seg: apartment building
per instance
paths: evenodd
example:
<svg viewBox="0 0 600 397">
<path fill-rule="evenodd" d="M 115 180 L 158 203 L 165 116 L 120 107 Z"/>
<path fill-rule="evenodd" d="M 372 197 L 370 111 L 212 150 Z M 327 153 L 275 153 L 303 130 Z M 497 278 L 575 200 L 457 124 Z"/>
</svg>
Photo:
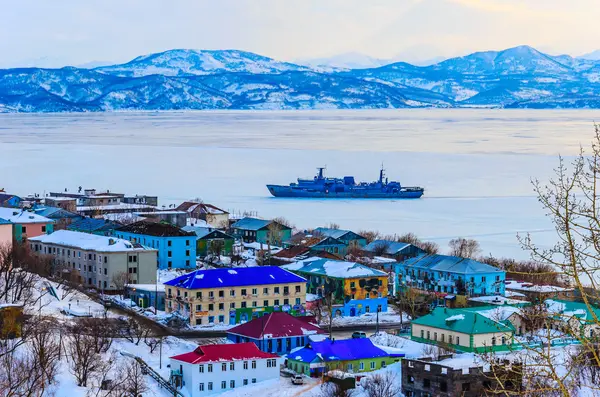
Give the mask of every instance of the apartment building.
<svg viewBox="0 0 600 397">
<path fill-rule="evenodd" d="M 157 266 L 157 250 L 153 249 L 125 240 L 116 238 L 66 230 L 60 230 L 53 233 L 32 238 L 28 240 L 33 251 L 41 255 L 49 255 L 53 257 L 56 264 L 64 266 L 64 270 L 68 268 L 78 281 L 87 286 L 105 290 L 117 290 L 120 286 L 115 283 L 123 273 L 127 274 L 126 284 L 151 284 L 156 283 Z"/>
<path fill-rule="evenodd" d="M 236 324 L 260 317 L 264 314 L 280 311 L 289 313 L 293 315 L 303 315 L 305 311 L 306 289 L 306 279 L 276 266 L 262 266 L 264 267 L 228 268 L 195 271 L 184 275 L 165 283 L 166 299 L 166 309 L 167 313 L 176 312 L 189 319 L 191 325 L 224 324 Z"/>
</svg>

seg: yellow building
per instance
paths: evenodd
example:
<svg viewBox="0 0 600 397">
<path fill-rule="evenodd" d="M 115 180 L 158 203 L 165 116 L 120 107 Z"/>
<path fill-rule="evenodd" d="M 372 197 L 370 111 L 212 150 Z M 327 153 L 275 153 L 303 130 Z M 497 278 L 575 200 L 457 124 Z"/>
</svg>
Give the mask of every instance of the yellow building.
<svg viewBox="0 0 600 397">
<path fill-rule="evenodd" d="M 186 274 L 175 279 L 165 283 L 166 303 L 166 313 L 178 313 L 188 318 L 191 325 L 226 324 L 236 324 L 259 317 L 263 314 L 278 311 L 288 312 L 293 315 L 301 315 L 305 313 L 306 293 L 306 280 L 303 278 L 276 266 L 200 270 Z"/>
</svg>

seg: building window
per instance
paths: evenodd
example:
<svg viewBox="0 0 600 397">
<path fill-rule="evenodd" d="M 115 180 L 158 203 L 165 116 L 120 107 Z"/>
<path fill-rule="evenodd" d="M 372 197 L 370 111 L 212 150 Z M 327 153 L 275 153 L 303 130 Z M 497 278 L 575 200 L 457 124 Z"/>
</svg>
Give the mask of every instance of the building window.
<svg viewBox="0 0 600 397">
<path fill-rule="evenodd" d="M 231 289 L 233 290 L 230 290 L 230 296 L 234 297 L 235 295 L 235 290 Z"/>
<path fill-rule="evenodd" d="M 186 250 L 186 256 L 189 256 L 190 255 L 190 251 L 188 250 Z"/>
<path fill-rule="evenodd" d="M 199 371 L 200 373 L 204 373 L 204 365 L 199 365 Z"/>
<path fill-rule="evenodd" d="M 212 382 L 208 382 L 208 388 L 207 386 L 208 391 L 212 391 L 213 389 L 213 384 Z"/>
<path fill-rule="evenodd" d="M 209 291 L 209 299 L 215 298 L 214 297 L 214 291 Z"/>
<path fill-rule="evenodd" d="M 220 311 L 224 310 L 224 303 L 219 303 L 219 310 L 222 310 Z"/>
<path fill-rule="evenodd" d="M 243 384 L 244 386 L 248 385 L 248 379 L 243 379 Z"/>
<path fill-rule="evenodd" d="M 235 370 L 235 363 L 233 362 L 231 362 L 229 368 L 232 372 L 233 371 Z"/>
<path fill-rule="evenodd" d="M 200 291 L 198 292 L 196 292 L 196 298 L 198 299 L 202 299 L 202 292 Z M 170 293 L 170 290 L 169 291 Z"/>
<path fill-rule="evenodd" d="M 427 331 L 427 339 L 431 339 L 430 335 L 430 331 Z"/>
<path fill-rule="evenodd" d="M 421 330 L 420 333 L 421 336 L 419 337 L 424 338 L 424 330 Z"/>
<path fill-rule="evenodd" d="M 257 366 L 256 362 L 257 361 L 252 361 L 252 369 L 256 369 L 256 364 Z"/>
<path fill-rule="evenodd" d="M 172 251 L 168 251 L 167 254 L 168 257 L 172 257 Z"/>
<path fill-rule="evenodd" d="M 364 362 L 360 362 L 359 366 L 359 370 L 364 370 Z"/>
<path fill-rule="evenodd" d="M 221 384 L 221 389 L 226 389 L 226 381 L 222 381 Z"/>
<path fill-rule="evenodd" d="M 456 338 L 456 345 L 459 345 L 460 343 L 459 344 L 460 340 L 458 335 Z"/>
<path fill-rule="evenodd" d="M 253 384 L 256 383 L 256 378 L 252 378 L 252 382 Z"/>
<path fill-rule="evenodd" d="M 167 246 L 170 247 L 172 246 L 172 241 L 170 240 L 167 241 Z"/>
<path fill-rule="evenodd" d="M 224 323 L 224 316 L 222 315 L 219 316 L 219 321 L 220 323 Z"/>
<path fill-rule="evenodd" d="M 247 302 L 243 301 L 242 303 L 241 301 L 241 308 L 246 308 L 247 306 Z"/>
<path fill-rule="evenodd" d="M 274 287 L 274 292 L 275 294 L 279 294 L 280 292 L 280 287 Z"/>
<path fill-rule="evenodd" d="M 348 363 L 347 366 L 347 371 L 352 371 L 353 369 L 353 365 L 352 363 Z"/>
<path fill-rule="evenodd" d="M 370 369 L 373 370 L 376 368 L 376 364 L 375 361 L 371 361 L 370 364 Z"/>
<path fill-rule="evenodd" d="M 252 302 L 252 307 L 257 307 L 257 302 L 255 301 Z"/>
<path fill-rule="evenodd" d="M 252 291 L 252 295 L 257 295 L 257 288 L 253 288 Z"/>
<path fill-rule="evenodd" d="M 298 293 L 302 292 L 301 291 L 301 286 L 296 286 L 295 288 L 295 292 Z"/>
<path fill-rule="evenodd" d="M 279 306 L 280 303 L 279 299 L 275 299 L 274 301 L 274 305 L 277 306 Z"/>
<path fill-rule="evenodd" d="M 268 302 L 268 300 L 264 300 L 263 303 L 263 307 L 268 307 L 269 300 Z"/>
<path fill-rule="evenodd" d="M 230 380 L 230 388 L 235 388 L 235 380 Z"/>
<path fill-rule="evenodd" d="M 244 296 L 248 295 L 247 294 L 247 290 L 246 289 L 242 289 L 241 291 L 241 295 Z"/>
<path fill-rule="evenodd" d="M 201 304 L 197 304 L 196 307 L 196 311 L 202 311 L 202 306 Z"/>
<path fill-rule="evenodd" d="M 199 391 L 204 391 L 204 383 L 200 383 L 199 386 Z"/>
<path fill-rule="evenodd" d="M 190 244 L 190 240 L 186 240 L 186 246 L 189 246 Z"/>
<path fill-rule="evenodd" d="M 26 233 L 27 231 L 27 230 L 26 226 L 22 226 L 22 233 Z"/>
<path fill-rule="evenodd" d="M 264 288 L 263 289 L 263 293 L 264 295 L 268 295 L 268 288 L 266 287 Z"/>
<path fill-rule="evenodd" d="M 288 305 L 289 303 L 289 299 L 285 298 L 287 299 L 284 299 L 284 305 Z"/>
<path fill-rule="evenodd" d="M 213 366 L 212 364 L 208 364 L 207 367 L 207 372 L 211 373 L 212 371 L 213 373 Z M 210 391 L 210 388 L 209 389 Z"/>
<path fill-rule="evenodd" d="M 496 337 L 492 337 L 491 342 L 494 347 L 496 344 Z"/>
<path fill-rule="evenodd" d="M 222 370 L 223 372 L 227 371 L 227 365 L 226 363 L 222 363 Z"/>
<path fill-rule="evenodd" d="M 225 297 L 224 296 L 224 290 L 219 290 L 218 292 L 218 296 L 221 298 Z"/>
<path fill-rule="evenodd" d="M 301 303 L 301 299 L 300 298 L 296 298 L 295 300 L 295 304 L 298 305 L 302 304 Z"/>
<path fill-rule="evenodd" d="M 231 302 L 230 304 L 230 308 L 233 309 L 235 309 L 235 302 Z"/>
<path fill-rule="evenodd" d="M 41 231 L 45 233 L 46 231 L 46 227 L 44 224 L 41 228 Z M 23 232 L 25 232 L 25 228 L 23 228 Z"/>
<path fill-rule="evenodd" d="M 190 261 L 188 260 L 186 260 L 186 267 L 189 267 L 190 265 Z"/>
<path fill-rule="evenodd" d="M 244 361 L 243 364 L 243 369 L 246 370 L 248 369 L 248 361 Z"/>
</svg>

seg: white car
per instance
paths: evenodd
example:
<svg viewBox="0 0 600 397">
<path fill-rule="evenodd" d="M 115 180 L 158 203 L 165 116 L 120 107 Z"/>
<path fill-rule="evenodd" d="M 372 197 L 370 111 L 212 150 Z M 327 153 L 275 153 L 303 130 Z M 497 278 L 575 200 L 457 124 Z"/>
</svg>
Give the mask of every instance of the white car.
<svg viewBox="0 0 600 397">
<path fill-rule="evenodd" d="M 291 382 L 296 385 L 302 385 L 304 382 L 304 377 L 301 375 L 295 374 L 297 375 L 293 375 L 291 379 Z"/>
</svg>

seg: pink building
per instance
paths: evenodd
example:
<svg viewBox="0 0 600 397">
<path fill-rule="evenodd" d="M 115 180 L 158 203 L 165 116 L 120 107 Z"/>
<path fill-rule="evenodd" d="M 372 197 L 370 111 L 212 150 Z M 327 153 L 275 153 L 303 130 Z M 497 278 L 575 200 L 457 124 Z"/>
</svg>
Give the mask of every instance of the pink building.
<svg viewBox="0 0 600 397">
<path fill-rule="evenodd" d="M 4 219 L 0 218 L 0 247 L 1 247 L 5 246 L 12 247 L 13 236 L 12 229 L 12 224 Z"/>
<path fill-rule="evenodd" d="M 22 209 L 10 208 L 0 208 L 0 219 L 3 219 L 12 223 L 12 235 L 14 241 L 21 242 L 29 238 L 52 233 L 54 221 L 48 218 L 38 215 L 33 212 Z"/>
</svg>

